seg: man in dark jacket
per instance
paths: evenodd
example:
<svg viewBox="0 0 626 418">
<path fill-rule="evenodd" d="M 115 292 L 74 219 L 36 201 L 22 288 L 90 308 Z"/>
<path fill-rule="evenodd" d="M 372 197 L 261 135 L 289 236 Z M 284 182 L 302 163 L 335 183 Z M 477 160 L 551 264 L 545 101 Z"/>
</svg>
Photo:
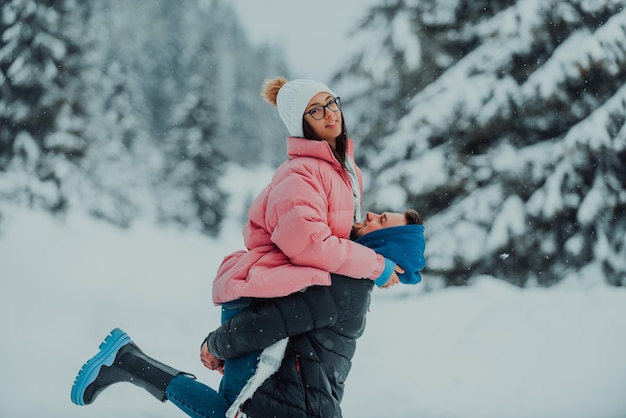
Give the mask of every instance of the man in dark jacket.
<svg viewBox="0 0 626 418">
<path fill-rule="evenodd" d="M 255 299 L 248 310 L 228 321 L 207 337 L 205 348 L 217 358 L 227 360 L 242 356 L 250 352 L 268 347 L 285 337 L 289 338 L 282 362 L 276 373 L 269 377 L 243 405 L 240 409 L 250 417 L 321 418 L 342 417 L 340 403 L 356 346 L 356 341 L 363 333 L 372 290 L 374 283 L 370 280 L 358 280 L 333 274 L 331 287 L 315 286 L 286 297 L 271 299 Z M 404 271 L 400 276 L 400 282 L 414 284 L 422 280 L 419 271 L 425 266 L 422 218 L 414 210 L 402 214 L 392 213 L 370 214 L 364 223 L 355 225 L 353 239 L 394 260 Z"/>
</svg>

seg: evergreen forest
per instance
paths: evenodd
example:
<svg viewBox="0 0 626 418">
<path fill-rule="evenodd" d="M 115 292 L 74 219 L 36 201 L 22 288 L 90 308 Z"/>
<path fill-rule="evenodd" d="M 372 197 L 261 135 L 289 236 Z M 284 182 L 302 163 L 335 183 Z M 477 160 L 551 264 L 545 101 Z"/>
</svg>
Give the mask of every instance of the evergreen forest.
<svg viewBox="0 0 626 418">
<path fill-rule="evenodd" d="M 334 91 L 340 91 L 351 136 L 358 140 L 357 162 L 365 174 L 365 210 L 381 211 L 414 208 L 426 216 L 428 275 L 448 285 L 462 285 L 479 274 L 491 275 L 521 286 L 548 286 L 571 274 L 600 275 L 612 286 L 626 286 L 626 0 L 380 0 L 367 9 L 351 32 L 352 52 L 331 79 Z M 230 192 L 219 185 L 228 165 L 276 167 L 285 157 L 276 139 L 286 135 L 275 110 L 258 98 L 261 81 L 277 74 L 290 75 L 284 52 L 274 46 L 251 44 L 230 2 L 215 0 L 143 0 L 124 2 L 64 0 L 4 0 L 0 6 L 0 236 L 4 204 L 37 208 L 57 214 L 79 209 L 123 229 L 141 217 L 194 229 L 218 237 Z"/>
</svg>

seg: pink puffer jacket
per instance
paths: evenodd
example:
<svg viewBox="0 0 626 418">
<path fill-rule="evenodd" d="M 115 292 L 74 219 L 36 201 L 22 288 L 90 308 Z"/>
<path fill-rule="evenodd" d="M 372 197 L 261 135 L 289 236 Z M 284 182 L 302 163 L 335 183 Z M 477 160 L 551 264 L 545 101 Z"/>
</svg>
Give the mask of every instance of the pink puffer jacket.
<svg viewBox="0 0 626 418">
<path fill-rule="evenodd" d="M 213 302 L 218 304 L 244 297 L 258 297 L 265 298 L 285 296 L 313 285 L 330 285 L 330 272 L 356 278 L 377 279 L 385 268 L 384 258 L 373 250 L 349 240 L 354 214 L 354 200 L 349 177 L 334 156 L 327 142 L 288 137 L 287 142 L 288 160 L 277 169 L 270 183 L 259 195 L 248 210 L 249 220 L 244 230 L 244 242 L 248 251 L 238 251 L 227 256 L 219 268 L 213 284 Z M 348 155 L 353 156 L 353 143 L 348 141 Z M 357 168 L 360 185 L 362 185 L 361 174 Z"/>
</svg>

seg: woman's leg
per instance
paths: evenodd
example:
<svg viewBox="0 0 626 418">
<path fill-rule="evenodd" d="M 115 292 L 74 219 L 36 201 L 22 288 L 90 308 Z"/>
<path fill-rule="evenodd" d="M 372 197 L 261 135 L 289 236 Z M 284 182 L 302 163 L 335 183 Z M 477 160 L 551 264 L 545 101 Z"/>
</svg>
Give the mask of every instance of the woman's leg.
<svg viewBox="0 0 626 418">
<path fill-rule="evenodd" d="M 86 362 L 79 372 L 72 387 L 71 394 L 72 402 L 81 406 L 93 403 L 99 394 L 113 384 L 124 382 L 128 382 L 144 389 L 160 401 L 170 400 L 185 413 L 194 418 L 223 418 L 229 406 L 222 395 L 205 385 L 195 381 L 195 377 L 177 370 L 146 355 L 131 339 L 125 332 L 116 328 L 105 339 L 100 345 L 98 353 Z"/>
<path fill-rule="evenodd" d="M 185 375 L 178 375 L 171 380 L 166 389 L 166 398 L 189 416 L 195 418 L 224 418 L 230 404 L 225 401 L 224 396 L 213 389 Z"/>
<path fill-rule="evenodd" d="M 219 391 L 227 401 L 229 405 L 233 403 L 244 386 L 250 378 L 254 375 L 258 362 L 258 357 L 262 351 L 254 351 L 242 357 L 226 361 L 224 367 L 224 374 L 221 381 Z M 222 304 L 222 323 L 247 310 L 251 302 L 251 298 L 244 298 Z"/>
<path fill-rule="evenodd" d="M 114 384 L 121 382 L 128 382 L 144 389 L 161 401 L 166 401 L 165 390 L 171 379 L 180 374 L 185 374 L 146 355 L 131 339 L 125 332 L 117 328 L 110 333 L 100 345 L 98 353 L 86 362 L 78 373 L 71 391 L 71 401 L 79 406 L 91 404 L 103 390 Z"/>
</svg>

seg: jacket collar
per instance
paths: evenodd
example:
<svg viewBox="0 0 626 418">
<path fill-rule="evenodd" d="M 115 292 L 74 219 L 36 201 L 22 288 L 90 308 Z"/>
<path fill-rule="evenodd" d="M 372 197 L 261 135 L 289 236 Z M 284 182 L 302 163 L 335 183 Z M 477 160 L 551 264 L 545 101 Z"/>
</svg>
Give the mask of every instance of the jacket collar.
<svg viewBox="0 0 626 418">
<path fill-rule="evenodd" d="M 317 141 L 299 137 L 287 137 L 287 153 L 290 158 L 305 157 L 312 157 L 324 160 L 337 165 L 338 163 L 329 145 L 326 141 Z M 353 141 L 349 139 L 347 145 L 347 152 L 350 157 L 354 159 L 354 146 Z"/>
</svg>

